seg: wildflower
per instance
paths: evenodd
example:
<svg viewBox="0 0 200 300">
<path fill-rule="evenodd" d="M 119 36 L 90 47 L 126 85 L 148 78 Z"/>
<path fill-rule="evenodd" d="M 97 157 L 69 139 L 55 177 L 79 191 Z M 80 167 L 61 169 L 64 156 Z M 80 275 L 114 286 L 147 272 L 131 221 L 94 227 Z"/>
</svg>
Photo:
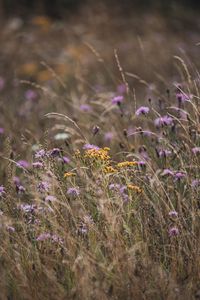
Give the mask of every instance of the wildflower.
<svg viewBox="0 0 200 300">
<path fill-rule="evenodd" d="M 32 166 L 35 168 L 36 168 L 40 169 L 44 167 L 44 164 L 42 162 L 38 161 L 33 163 L 32 162 Z"/>
<path fill-rule="evenodd" d="M 80 110 L 84 112 L 89 112 L 93 109 L 92 108 L 90 105 L 86 104 L 83 104 L 81 105 L 80 106 Z"/>
<path fill-rule="evenodd" d="M 188 97 L 184 94 L 182 92 L 178 91 L 176 94 L 176 99 L 177 99 L 179 104 L 182 104 L 186 102 L 187 100 L 188 102 Z"/>
<path fill-rule="evenodd" d="M 5 187 L 1 185 L 0 188 L 0 197 L 4 196 L 2 195 L 5 194 Z"/>
<path fill-rule="evenodd" d="M 35 210 L 37 206 L 33 204 L 21 204 L 19 207 L 19 209 L 23 211 L 25 213 L 31 213 L 32 214 Z"/>
<path fill-rule="evenodd" d="M 117 92 L 121 95 L 125 93 L 126 91 L 126 86 L 124 83 L 117 86 Z"/>
<path fill-rule="evenodd" d="M 149 107 L 143 106 L 142 106 L 136 110 L 135 114 L 138 116 L 142 114 L 144 115 L 148 114 L 150 110 Z"/>
<path fill-rule="evenodd" d="M 168 232 L 170 237 L 176 236 L 179 235 L 179 229 L 175 226 L 173 227 L 171 227 Z"/>
<path fill-rule="evenodd" d="M 147 163 L 143 160 L 141 160 L 137 162 L 138 166 L 145 166 L 146 164 Z"/>
<path fill-rule="evenodd" d="M 25 93 L 25 98 L 30 101 L 33 100 L 35 100 L 37 98 L 37 94 L 34 90 L 30 89 L 28 89 Z"/>
<path fill-rule="evenodd" d="M 118 171 L 111 166 L 106 166 L 103 171 L 107 174 L 115 173 Z"/>
<path fill-rule="evenodd" d="M 17 185 L 16 188 L 18 194 L 23 194 L 25 192 L 25 188 L 21 185 Z"/>
<path fill-rule="evenodd" d="M 171 151 L 166 149 L 166 151 L 164 148 L 163 150 L 159 150 L 158 152 L 158 156 L 161 157 L 166 157 L 172 154 L 172 152 Z"/>
<path fill-rule="evenodd" d="M 155 119 L 154 123 L 156 127 L 168 126 L 173 124 L 173 120 L 172 117 L 165 115 L 167 116 L 160 117 L 156 119 Z"/>
<path fill-rule="evenodd" d="M 14 176 L 13 179 L 14 184 L 16 185 L 20 185 L 20 178 L 18 176 Z"/>
<path fill-rule="evenodd" d="M 64 174 L 64 178 L 75 176 L 76 176 L 76 174 L 71 172 L 67 172 L 65 173 Z"/>
<path fill-rule="evenodd" d="M 15 228 L 12 226 L 7 225 L 6 228 L 10 233 L 11 233 L 15 232 Z"/>
<path fill-rule="evenodd" d="M 174 174 L 174 172 L 169 169 L 164 169 L 161 175 L 164 176 L 168 175 L 166 176 L 170 175 L 173 176 Z"/>
<path fill-rule="evenodd" d="M 113 184 L 115 183 L 109 185 L 109 187 L 110 190 L 117 190 L 115 189 L 119 190 L 120 186 L 120 184 Z"/>
<path fill-rule="evenodd" d="M 3 127 L 0 127 L 0 135 L 5 133 L 3 132 L 5 131 Z"/>
<path fill-rule="evenodd" d="M 63 239 L 57 235 L 55 235 L 55 234 L 51 236 L 52 242 L 59 243 L 59 244 L 63 244 Z"/>
<path fill-rule="evenodd" d="M 20 168 L 26 168 L 24 169 L 29 168 L 30 164 L 25 160 L 19 160 L 16 165 Z"/>
<path fill-rule="evenodd" d="M 125 162 L 121 162 L 117 164 L 117 167 L 120 168 L 124 168 L 138 165 L 139 164 L 135 161 L 123 161 Z"/>
<path fill-rule="evenodd" d="M 104 139 L 106 142 L 109 142 L 113 139 L 114 135 L 112 132 L 107 132 L 106 134 L 105 132 Z"/>
<path fill-rule="evenodd" d="M 45 201 L 48 202 L 52 202 L 56 201 L 56 197 L 52 196 L 53 195 L 49 195 L 45 197 Z"/>
<path fill-rule="evenodd" d="M 196 147 L 192 148 L 192 150 L 193 154 L 197 154 L 200 153 L 200 147 Z"/>
<path fill-rule="evenodd" d="M 74 187 L 70 188 L 67 190 L 67 194 L 71 196 L 78 196 L 80 193 L 79 188 L 72 188 Z"/>
<path fill-rule="evenodd" d="M 194 188 L 200 186 L 200 179 L 196 179 L 192 180 L 191 186 Z"/>
<path fill-rule="evenodd" d="M 108 161 L 110 158 L 109 154 L 108 156 L 108 151 L 111 150 L 107 147 L 103 148 L 99 148 L 97 149 L 91 148 L 93 149 L 86 150 L 84 157 L 87 158 L 94 159 L 98 159 L 102 161 Z"/>
<path fill-rule="evenodd" d="M 62 158 L 63 163 L 67 164 L 70 163 L 70 159 L 68 157 L 64 156 Z"/>
<path fill-rule="evenodd" d="M 83 147 L 84 150 L 90 150 L 91 149 L 97 150 L 101 149 L 97 146 L 92 144 L 85 144 Z"/>
<path fill-rule="evenodd" d="M 44 193 L 42 192 L 47 192 L 49 189 L 49 183 L 45 181 L 44 181 L 42 182 L 41 182 L 38 184 L 38 188 L 39 192 Z"/>
<path fill-rule="evenodd" d="M 116 105 L 114 104 L 121 105 L 122 101 L 123 103 L 124 98 L 121 94 L 120 96 L 116 96 L 112 98 L 112 104 L 113 104 Z"/>
<path fill-rule="evenodd" d="M 179 180 L 186 177 L 186 173 L 185 172 L 177 171 L 179 172 L 175 172 L 174 176 L 175 180 Z"/>
<path fill-rule="evenodd" d="M 38 150 L 35 154 L 35 158 L 44 158 L 46 155 L 46 153 L 44 149 L 40 149 L 42 150 Z"/>
<path fill-rule="evenodd" d="M 51 238 L 51 234 L 49 233 L 43 233 L 39 235 L 36 239 L 38 241 L 44 241 Z"/>
<path fill-rule="evenodd" d="M 143 190 L 139 187 L 135 185 L 129 184 L 127 186 L 128 189 L 134 191 L 138 193 L 141 193 L 142 191 Z"/>
<path fill-rule="evenodd" d="M 170 211 L 169 214 L 170 217 L 174 217 L 174 218 L 178 217 L 178 213 L 177 212 L 173 210 L 174 211 Z"/>
<path fill-rule="evenodd" d="M 50 152 L 49 150 L 49 155 L 52 157 L 56 157 L 60 155 L 61 151 L 59 148 L 56 148 L 52 149 Z"/>
</svg>

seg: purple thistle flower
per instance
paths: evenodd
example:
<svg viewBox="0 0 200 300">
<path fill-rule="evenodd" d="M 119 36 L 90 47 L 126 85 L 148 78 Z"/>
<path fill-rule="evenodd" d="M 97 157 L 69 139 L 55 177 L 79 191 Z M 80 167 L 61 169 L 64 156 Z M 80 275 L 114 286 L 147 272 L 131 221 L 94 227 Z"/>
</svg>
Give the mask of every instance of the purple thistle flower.
<svg viewBox="0 0 200 300">
<path fill-rule="evenodd" d="M 5 187 L 1 185 L 0 188 L 0 197 L 4 196 L 2 195 L 5 194 Z"/>
<path fill-rule="evenodd" d="M 32 162 L 32 166 L 35 168 L 40 169 L 44 167 L 44 164 L 42 162 L 38 161 L 33 163 Z"/>
<path fill-rule="evenodd" d="M 126 86 L 124 83 L 117 86 L 117 92 L 121 95 L 125 93 L 126 91 Z"/>
<path fill-rule="evenodd" d="M 142 106 L 136 110 L 135 114 L 138 116 L 142 114 L 144 115 L 148 114 L 150 110 L 149 107 Z"/>
<path fill-rule="evenodd" d="M 97 150 L 101 149 L 97 146 L 92 144 L 85 144 L 83 147 L 84 150 L 88 150 L 93 149 Z"/>
<path fill-rule="evenodd" d="M 176 94 L 176 99 L 178 100 L 179 104 L 181 104 L 185 103 L 188 99 L 188 97 L 184 94 L 182 92 L 178 91 Z"/>
<path fill-rule="evenodd" d="M 121 105 L 122 101 L 123 103 L 124 98 L 121 94 L 120 96 L 116 96 L 112 98 L 112 104 L 115 105 Z"/>
<path fill-rule="evenodd" d="M 31 213 L 32 214 L 35 210 L 37 207 L 36 205 L 32 204 L 21 204 L 19 207 L 19 209 L 23 211 L 25 213 Z"/>
<path fill-rule="evenodd" d="M 51 238 L 51 234 L 49 233 L 43 233 L 39 235 L 36 239 L 38 241 L 43 241 L 47 240 Z"/>
<path fill-rule="evenodd" d="M 104 138 L 105 142 L 109 142 L 113 139 L 114 135 L 112 132 L 106 132 L 104 136 Z"/>
<path fill-rule="evenodd" d="M 25 188 L 21 185 L 17 185 L 16 188 L 18 194 L 23 194 L 25 192 Z"/>
<path fill-rule="evenodd" d="M 84 112 L 91 112 L 92 111 L 92 107 L 88 104 L 84 104 L 80 105 L 80 110 Z"/>
<path fill-rule="evenodd" d="M 200 179 L 196 179 L 192 180 L 191 186 L 194 188 L 200 186 Z"/>
<path fill-rule="evenodd" d="M 169 150 L 163 149 L 161 150 L 159 150 L 158 153 L 159 157 L 162 157 L 160 158 L 165 157 L 166 157 L 172 154 L 173 153 Z"/>
<path fill-rule="evenodd" d="M 25 168 L 26 169 L 30 167 L 30 164 L 25 160 L 19 160 L 16 165 L 20 168 Z"/>
<path fill-rule="evenodd" d="M 42 182 L 41 182 L 38 184 L 38 188 L 39 192 L 44 193 L 42 192 L 47 192 L 49 189 L 49 183 L 45 181 L 44 181 Z"/>
<path fill-rule="evenodd" d="M 175 226 L 173 227 L 171 227 L 168 232 L 170 237 L 173 237 L 179 235 L 179 229 Z"/>
<path fill-rule="evenodd" d="M 192 150 L 193 154 L 197 154 L 200 153 L 200 147 L 196 147 L 192 148 Z"/>
<path fill-rule="evenodd" d="M 45 197 L 45 201 L 48 202 L 52 202 L 56 201 L 56 197 L 52 196 L 53 195 L 49 195 Z"/>
<path fill-rule="evenodd" d="M 177 171 L 179 172 L 175 172 L 174 176 L 175 180 L 179 180 L 186 177 L 186 173 L 185 172 Z"/>
<path fill-rule="evenodd" d="M 14 176 L 13 179 L 14 184 L 16 185 L 20 185 L 20 178 L 18 176 Z"/>
<path fill-rule="evenodd" d="M 170 176 L 168 175 L 173 176 L 174 176 L 174 172 L 169 169 L 164 169 L 161 175 L 164 176 Z"/>
<path fill-rule="evenodd" d="M 10 233 L 11 233 L 15 232 L 15 228 L 12 226 L 7 225 L 6 228 Z"/>
<path fill-rule="evenodd" d="M 71 187 L 73 188 L 68 188 L 67 193 L 69 196 L 78 196 L 80 193 L 79 188 L 75 188 Z"/>
<path fill-rule="evenodd" d="M 175 211 L 170 211 L 169 214 L 170 217 L 174 217 L 174 218 L 178 217 L 178 213 Z"/>
<path fill-rule="evenodd" d="M 168 126 L 173 124 L 173 120 L 172 117 L 165 115 L 167 116 L 160 117 L 156 119 L 155 119 L 154 123 L 156 127 Z"/>
<path fill-rule="evenodd" d="M 140 166 L 145 166 L 146 164 L 147 163 L 143 160 L 141 160 L 136 163 Z"/>
<path fill-rule="evenodd" d="M 68 157 L 64 156 L 62 158 L 63 163 L 66 164 L 70 163 L 70 159 Z"/>
<path fill-rule="evenodd" d="M 53 148 L 53 149 L 49 151 L 49 155 L 52 157 L 56 157 L 60 155 L 61 151 L 59 148 Z"/>
<path fill-rule="evenodd" d="M 28 101 L 35 100 L 37 98 L 37 94 L 34 90 L 30 89 L 29 89 L 25 92 L 25 96 L 26 100 L 30 100 Z"/>
<path fill-rule="evenodd" d="M 46 153 L 44 149 L 43 149 L 36 151 L 35 156 L 35 158 L 44 158 L 46 155 Z"/>
</svg>

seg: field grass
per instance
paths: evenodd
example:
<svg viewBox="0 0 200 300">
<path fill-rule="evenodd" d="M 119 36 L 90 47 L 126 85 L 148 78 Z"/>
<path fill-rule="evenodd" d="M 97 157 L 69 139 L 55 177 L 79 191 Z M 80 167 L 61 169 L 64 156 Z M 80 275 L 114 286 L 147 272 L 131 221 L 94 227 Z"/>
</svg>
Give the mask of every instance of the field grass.
<svg viewBox="0 0 200 300">
<path fill-rule="evenodd" d="M 0 120 L 0 300 L 84 299 L 200 299 L 200 198 L 200 123 L 199 46 L 198 23 L 191 16 L 166 19 L 158 14 L 129 15 L 125 17 L 100 6 L 81 13 L 65 22 L 53 22 L 45 16 L 34 17 L 24 23 L 21 19 L 9 20 L 1 26 Z"/>
</svg>

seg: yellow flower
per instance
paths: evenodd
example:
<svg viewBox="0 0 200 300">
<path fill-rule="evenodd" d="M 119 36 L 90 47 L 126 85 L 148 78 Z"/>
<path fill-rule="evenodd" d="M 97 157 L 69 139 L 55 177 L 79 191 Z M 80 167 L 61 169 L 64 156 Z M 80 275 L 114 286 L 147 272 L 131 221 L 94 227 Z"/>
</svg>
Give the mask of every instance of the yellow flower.
<svg viewBox="0 0 200 300">
<path fill-rule="evenodd" d="M 111 166 L 106 166 L 103 171 L 107 174 L 111 173 L 115 173 L 118 171 Z"/>
<path fill-rule="evenodd" d="M 76 174 L 71 172 L 68 172 L 64 173 L 64 178 L 75 176 Z"/>
<path fill-rule="evenodd" d="M 106 147 L 105 148 L 95 149 L 89 149 L 85 151 L 85 153 L 84 157 L 87 158 L 94 159 L 98 159 L 102 161 L 106 161 L 110 160 L 110 155 L 109 157 L 108 152 L 110 149 Z"/>
<path fill-rule="evenodd" d="M 137 164 L 137 162 L 133 161 L 123 161 L 125 162 L 121 162 L 117 164 L 117 167 L 120 168 L 124 168 L 134 166 L 138 165 Z"/>
<path fill-rule="evenodd" d="M 129 184 L 127 186 L 128 189 L 134 191 L 138 193 L 141 193 L 142 191 L 143 190 L 139 187 L 135 185 Z"/>
</svg>

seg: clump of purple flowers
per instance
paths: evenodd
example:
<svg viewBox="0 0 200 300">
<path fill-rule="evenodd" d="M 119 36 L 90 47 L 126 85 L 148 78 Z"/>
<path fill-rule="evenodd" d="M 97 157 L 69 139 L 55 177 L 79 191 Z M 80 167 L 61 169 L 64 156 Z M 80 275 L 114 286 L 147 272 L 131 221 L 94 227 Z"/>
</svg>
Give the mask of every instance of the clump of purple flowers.
<svg viewBox="0 0 200 300">
<path fill-rule="evenodd" d="M 43 193 L 48 191 L 50 186 L 49 187 L 49 183 L 45 181 L 43 181 L 38 184 L 38 189 L 40 193 Z"/>
<path fill-rule="evenodd" d="M 5 193 L 5 187 L 1 185 L 0 188 L 0 197 L 2 197 Z"/>
<path fill-rule="evenodd" d="M 19 160 L 16 165 L 20 168 L 22 168 L 26 169 L 30 167 L 30 164 L 25 160 Z"/>
<path fill-rule="evenodd" d="M 174 237 L 179 235 L 179 229 L 175 226 L 173 227 L 171 227 L 168 232 L 170 237 Z"/>
<path fill-rule="evenodd" d="M 137 117 L 138 116 L 143 114 L 144 115 L 148 114 L 150 110 L 149 107 L 143 106 L 141 106 L 141 107 L 137 109 L 135 113 Z"/>
<path fill-rule="evenodd" d="M 156 127 L 158 127 L 169 126 L 173 124 L 173 118 L 169 116 L 165 115 L 167 116 L 163 116 L 155 119 L 154 123 Z"/>
<path fill-rule="evenodd" d="M 35 156 L 36 159 L 40 159 L 45 157 L 47 155 L 44 149 L 43 149 L 36 151 Z"/>
</svg>

